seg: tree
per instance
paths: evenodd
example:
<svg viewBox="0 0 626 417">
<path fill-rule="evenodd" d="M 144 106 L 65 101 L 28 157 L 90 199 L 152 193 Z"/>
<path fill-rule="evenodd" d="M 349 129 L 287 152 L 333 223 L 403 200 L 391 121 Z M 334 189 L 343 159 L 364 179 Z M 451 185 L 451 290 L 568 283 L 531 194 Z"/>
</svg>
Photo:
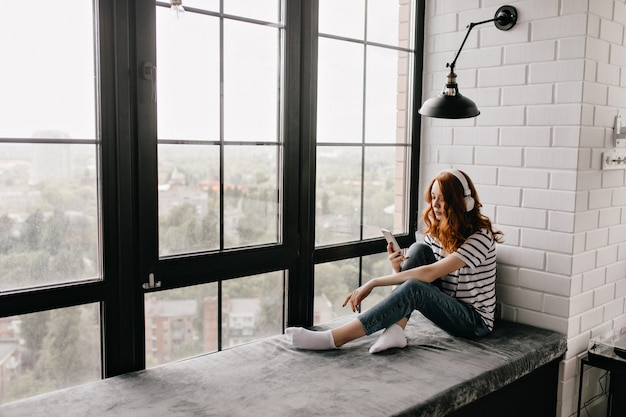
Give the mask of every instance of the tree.
<svg viewBox="0 0 626 417">
<path fill-rule="evenodd" d="M 196 206 L 190 203 L 184 203 L 177 206 L 173 207 L 168 216 L 162 220 L 159 228 L 160 244 L 164 253 L 178 253 L 188 251 L 197 246 L 197 240 L 195 237 L 195 232 L 198 228 L 197 213 Z"/>
<path fill-rule="evenodd" d="M 15 221 L 9 218 L 7 214 L 0 216 L 0 254 L 6 254 L 14 247 L 16 243 L 16 239 L 13 235 L 14 230 L 15 226 Z"/>
<path fill-rule="evenodd" d="M 60 248 L 62 248 L 65 241 L 65 235 L 69 224 L 68 220 L 64 214 L 58 210 L 55 210 L 48 220 L 42 226 L 41 235 L 41 246 L 47 250 L 51 255 L 55 255 Z"/>
<path fill-rule="evenodd" d="M 66 308 L 24 315 L 20 327 L 23 340 L 33 360 L 25 362 L 19 376 L 11 382 L 8 396 L 12 399 L 22 398 L 99 379 L 101 375 L 100 354 L 99 310 L 95 304 Z"/>
<path fill-rule="evenodd" d="M 48 381 L 58 389 L 100 378 L 100 362 L 99 354 L 93 354 L 100 351 L 100 340 L 97 329 L 98 325 L 94 326 L 93 319 L 90 315 L 87 307 L 77 307 L 52 310 L 47 334 L 43 341 L 43 347 L 37 363 L 38 376 L 44 381 Z"/>
<path fill-rule="evenodd" d="M 43 349 L 43 341 L 48 332 L 48 325 L 51 315 L 51 311 L 44 311 L 42 312 L 21 316 L 20 332 L 26 347 L 36 355 Z"/>
<path fill-rule="evenodd" d="M 40 249 L 43 236 L 42 232 L 44 221 L 44 214 L 38 209 L 27 218 L 24 224 L 23 230 L 21 234 L 21 241 L 25 246 L 27 250 L 36 250 Z"/>
<path fill-rule="evenodd" d="M 324 294 L 332 304 L 335 316 L 342 316 L 348 313 L 342 305 L 346 295 L 358 286 L 358 259 L 349 259 L 343 261 L 333 262 L 317 265 L 315 269 L 315 295 L 319 295 Z"/>
<path fill-rule="evenodd" d="M 258 288 L 259 292 L 260 302 L 258 314 L 256 318 L 256 327 L 255 331 L 258 338 L 282 333 L 282 318 L 284 298 L 284 275 L 281 271 L 260 275 L 260 284 Z"/>
</svg>

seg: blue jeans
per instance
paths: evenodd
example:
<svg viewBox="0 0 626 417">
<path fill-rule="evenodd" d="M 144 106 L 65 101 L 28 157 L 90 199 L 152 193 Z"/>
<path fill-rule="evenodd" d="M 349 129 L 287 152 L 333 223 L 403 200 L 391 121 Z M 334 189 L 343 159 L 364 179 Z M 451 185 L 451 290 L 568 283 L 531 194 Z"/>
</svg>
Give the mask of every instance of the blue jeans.
<svg viewBox="0 0 626 417">
<path fill-rule="evenodd" d="M 415 279 L 409 279 L 394 290 L 390 295 L 373 307 L 359 316 L 367 335 L 388 327 L 404 318 L 409 318 L 413 310 L 419 310 L 422 314 L 451 335 L 469 338 L 477 338 L 488 334 L 489 330 L 479 314 L 470 306 L 443 292 L 440 288 L 440 281 L 438 280 L 431 284 L 419 281 Z M 410 269 L 422 265 L 430 264 L 436 261 L 431 248 L 423 243 L 414 243 L 407 252 L 408 259 L 402 264 L 402 270 Z"/>
</svg>

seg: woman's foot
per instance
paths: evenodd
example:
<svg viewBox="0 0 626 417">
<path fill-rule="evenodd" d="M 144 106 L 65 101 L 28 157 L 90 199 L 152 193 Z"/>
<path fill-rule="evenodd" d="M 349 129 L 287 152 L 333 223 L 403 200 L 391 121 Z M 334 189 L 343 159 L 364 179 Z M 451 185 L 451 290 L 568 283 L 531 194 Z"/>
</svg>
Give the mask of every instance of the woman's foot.
<svg viewBox="0 0 626 417">
<path fill-rule="evenodd" d="M 307 350 L 327 350 L 338 349 L 335 345 L 333 336 L 331 330 L 321 331 L 316 331 L 308 330 L 302 327 L 289 327 L 284 331 L 287 337 L 294 347 Z"/>
<path fill-rule="evenodd" d="M 371 347 L 369 350 L 369 353 L 376 353 L 392 348 L 403 348 L 407 345 L 407 341 L 404 332 L 403 328 L 397 324 L 393 324 L 393 325 L 383 331 L 383 332 L 376 342 Z"/>
</svg>

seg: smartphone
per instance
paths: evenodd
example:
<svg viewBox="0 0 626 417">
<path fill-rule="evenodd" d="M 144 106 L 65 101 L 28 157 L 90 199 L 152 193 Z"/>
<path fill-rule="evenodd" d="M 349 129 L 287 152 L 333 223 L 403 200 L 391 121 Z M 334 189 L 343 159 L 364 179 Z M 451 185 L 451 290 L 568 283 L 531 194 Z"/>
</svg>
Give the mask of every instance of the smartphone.
<svg viewBox="0 0 626 417">
<path fill-rule="evenodd" d="M 402 249 L 391 232 L 389 230 L 385 229 L 381 229 L 381 231 L 388 243 L 392 243 L 394 252 L 395 251 L 402 251 Z"/>
</svg>

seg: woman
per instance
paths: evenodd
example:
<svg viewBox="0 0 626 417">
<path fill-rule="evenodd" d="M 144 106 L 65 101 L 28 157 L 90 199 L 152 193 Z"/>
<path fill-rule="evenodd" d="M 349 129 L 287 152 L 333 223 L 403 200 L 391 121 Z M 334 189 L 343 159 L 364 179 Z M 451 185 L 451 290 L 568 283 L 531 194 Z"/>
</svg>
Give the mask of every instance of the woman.
<svg viewBox="0 0 626 417">
<path fill-rule="evenodd" d="M 394 252 L 391 243 L 387 248 L 394 273 L 390 275 L 374 278 L 356 289 L 346 297 L 343 306 L 349 305 L 355 313 L 361 302 L 378 286 L 399 285 L 391 294 L 375 306 L 348 323 L 332 330 L 314 331 L 299 327 L 286 328 L 286 336 L 296 348 L 314 350 L 336 349 L 348 342 L 384 329 L 383 333 L 369 351 L 375 353 L 391 348 L 403 348 L 407 344 L 404 329 L 412 312 L 416 309 L 449 334 L 470 338 L 482 337 L 493 330 L 496 303 L 495 290 L 496 266 L 496 242 L 501 242 L 502 232 L 494 230 L 490 220 L 480 212 L 481 205 L 471 179 L 460 170 L 448 170 L 440 173 L 432 180 L 424 197 L 430 204 L 423 214 L 423 221 L 426 227 L 424 243 L 414 243 L 409 249 L 405 257 L 401 251 Z"/>
</svg>

